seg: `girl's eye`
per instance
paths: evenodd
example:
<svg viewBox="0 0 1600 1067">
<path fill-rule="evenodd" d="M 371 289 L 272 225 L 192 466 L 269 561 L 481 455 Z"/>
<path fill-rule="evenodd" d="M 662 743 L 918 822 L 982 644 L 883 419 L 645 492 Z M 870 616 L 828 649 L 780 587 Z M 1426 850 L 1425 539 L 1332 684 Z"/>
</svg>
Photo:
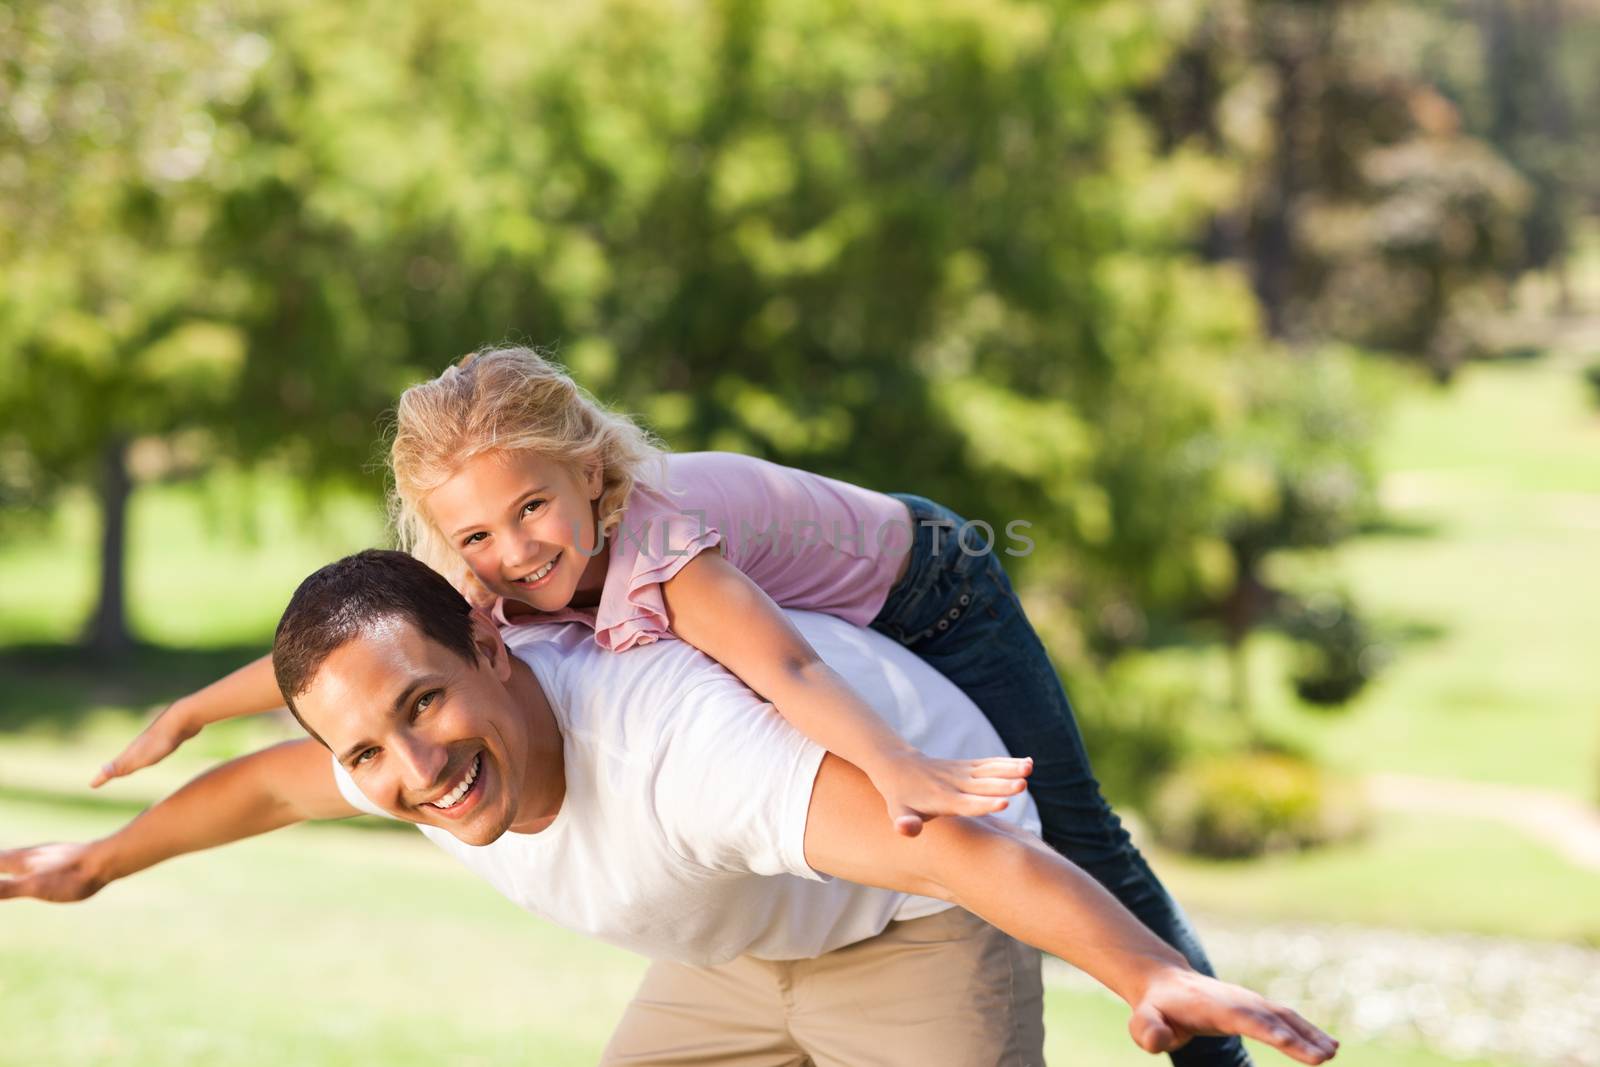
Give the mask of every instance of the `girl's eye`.
<svg viewBox="0 0 1600 1067">
<path fill-rule="evenodd" d="M 524 505 L 523 512 L 524 515 L 530 514 L 544 504 L 545 500 L 541 498 L 535 498 Z"/>
<path fill-rule="evenodd" d="M 477 543 L 486 536 L 483 532 L 474 532 L 463 539 L 462 543 L 463 547 L 471 546 Z"/>
<path fill-rule="evenodd" d="M 356 767 L 376 756 L 378 749 L 375 747 L 369 747 L 357 755 L 353 762 Z"/>
</svg>

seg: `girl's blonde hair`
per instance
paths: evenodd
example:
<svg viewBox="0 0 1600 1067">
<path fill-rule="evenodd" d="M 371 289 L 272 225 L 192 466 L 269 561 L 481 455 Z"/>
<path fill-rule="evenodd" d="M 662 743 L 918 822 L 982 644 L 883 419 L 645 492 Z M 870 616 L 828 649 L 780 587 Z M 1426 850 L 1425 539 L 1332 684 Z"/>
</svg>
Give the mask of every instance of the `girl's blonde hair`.
<svg viewBox="0 0 1600 1067">
<path fill-rule="evenodd" d="M 454 475 L 464 463 L 485 452 L 527 451 L 578 469 L 597 461 L 602 467 L 602 490 L 597 505 L 599 533 L 608 535 L 620 521 L 633 485 L 665 470 L 662 452 L 654 437 L 626 416 L 607 410 L 554 363 L 528 347 L 481 348 L 433 379 L 406 389 L 397 403 L 389 463 L 392 480 L 389 509 L 399 547 L 446 576 L 468 599 L 481 606 L 493 600 L 422 507 L 423 498 Z"/>
</svg>

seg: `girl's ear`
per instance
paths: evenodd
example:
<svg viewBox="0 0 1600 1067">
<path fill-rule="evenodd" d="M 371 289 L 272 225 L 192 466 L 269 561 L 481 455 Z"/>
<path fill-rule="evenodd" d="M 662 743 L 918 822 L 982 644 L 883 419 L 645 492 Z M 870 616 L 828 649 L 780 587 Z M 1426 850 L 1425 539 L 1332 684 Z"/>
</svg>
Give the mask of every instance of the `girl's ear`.
<svg viewBox="0 0 1600 1067">
<path fill-rule="evenodd" d="M 591 501 L 597 500 L 603 491 L 603 464 L 598 461 L 594 461 L 585 466 L 585 485 Z"/>
</svg>

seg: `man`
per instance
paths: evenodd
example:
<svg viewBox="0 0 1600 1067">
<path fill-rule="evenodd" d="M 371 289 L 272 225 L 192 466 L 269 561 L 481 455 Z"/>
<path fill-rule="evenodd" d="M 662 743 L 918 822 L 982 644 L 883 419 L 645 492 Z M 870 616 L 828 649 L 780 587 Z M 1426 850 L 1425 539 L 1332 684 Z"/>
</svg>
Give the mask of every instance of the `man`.
<svg viewBox="0 0 1600 1067">
<path fill-rule="evenodd" d="M 721 667 L 681 641 L 607 654 L 573 627 L 508 630 L 512 647 L 437 574 L 401 553 L 364 552 L 321 569 L 298 589 L 279 626 L 272 659 L 290 708 L 321 745 L 297 741 L 234 761 L 200 777 L 101 843 L 0 852 L 0 896 L 74 900 L 162 859 L 301 821 L 368 811 L 410 821 L 524 908 L 656 959 L 605 1052 L 605 1064 L 1035 1064 L 1043 1062 L 1039 955 L 1008 936 L 1063 956 L 1100 980 L 1133 1006 L 1132 1036 L 1147 1051 L 1170 1050 L 1197 1033 L 1239 1033 L 1268 1042 L 1306 1064 L 1330 1059 L 1337 1044 L 1300 1017 L 1249 992 L 1197 974 L 1085 874 L 1031 836 L 1032 803 L 1019 796 L 1008 818 L 939 818 L 916 839 L 899 836 L 877 814 L 879 802 L 865 775 L 804 739 Z M 946 757 L 994 750 L 988 724 L 954 687 L 894 643 L 827 617 L 795 613 L 793 619 L 820 654 L 923 751 Z"/>
</svg>

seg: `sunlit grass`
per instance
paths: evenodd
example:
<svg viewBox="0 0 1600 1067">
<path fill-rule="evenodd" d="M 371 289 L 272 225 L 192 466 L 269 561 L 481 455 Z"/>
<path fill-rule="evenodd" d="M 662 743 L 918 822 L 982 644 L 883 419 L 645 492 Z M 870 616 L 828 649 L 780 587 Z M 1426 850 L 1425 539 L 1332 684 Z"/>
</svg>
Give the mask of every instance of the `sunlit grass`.
<svg viewBox="0 0 1600 1067">
<path fill-rule="evenodd" d="M 353 823 L 303 827 L 173 861 L 113 886 L 83 905 L 0 902 L 6 965 L 0 969 L 0 1021 L 7 1061 L 50 1067 L 98 1063 L 125 1065 L 253 1065 L 268 1060 L 306 1065 L 537 1064 L 544 1067 L 592 1065 L 646 966 L 643 960 L 551 926 L 515 908 L 413 832 L 365 833 Z M 1047 995 L 1047 1052 L 1051 1064 L 1142 1067 L 1154 1063 L 1126 1037 L 1127 1008 L 1108 995 L 1053 988 Z M 0 796 L 0 826 L 41 839 L 85 839 L 117 826 L 124 816 Z M 1430 1067 L 1454 1062 L 1410 1048 L 1355 1043 L 1343 1052 L 1345 1062 Z M 1291 1062 L 1258 1049 L 1262 1065 Z"/>
</svg>

